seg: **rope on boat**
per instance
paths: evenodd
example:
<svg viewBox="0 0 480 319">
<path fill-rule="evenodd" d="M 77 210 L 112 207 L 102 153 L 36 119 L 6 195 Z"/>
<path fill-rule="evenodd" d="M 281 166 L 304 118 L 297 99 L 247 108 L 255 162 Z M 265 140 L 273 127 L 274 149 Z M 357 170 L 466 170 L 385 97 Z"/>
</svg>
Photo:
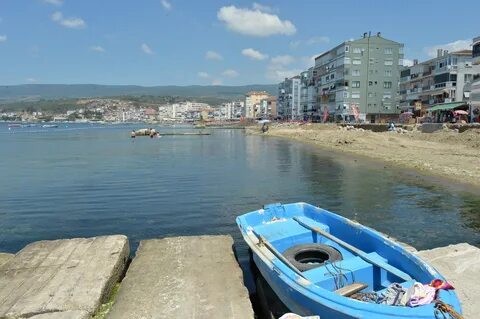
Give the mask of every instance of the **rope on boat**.
<svg viewBox="0 0 480 319">
<path fill-rule="evenodd" d="M 343 268 L 338 265 L 334 262 L 330 262 L 326 261 L 324 264 L 326 269 L 331 276 L 333 277 L 335 285 L 335 289 L 337 290 L 341 288 L 342 288 L 348 284 L 348 280 L 347 275 L 343 272 L 345 271 L 350 273 L 352 278 L 352 283 L 355 282 L 353 271 L 349 269 Z M 328 265 L 332 266 L 333 270 L 332 272 L 329 268 Z"/>
<path fill-rule="evenodd" d="M 462 315 L 455 311 L 451 305 L 445 303 L 440 300 L 436 300 L 435 303 L 435 309 L 434 314 L 436 319 L 465 319 Z"/>
</svg>

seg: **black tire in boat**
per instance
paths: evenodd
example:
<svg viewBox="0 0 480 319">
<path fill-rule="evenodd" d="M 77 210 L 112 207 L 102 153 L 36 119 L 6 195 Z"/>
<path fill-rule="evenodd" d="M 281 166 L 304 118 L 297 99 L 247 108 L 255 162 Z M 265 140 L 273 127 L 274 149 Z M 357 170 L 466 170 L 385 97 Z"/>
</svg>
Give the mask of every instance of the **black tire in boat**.
<svg viewBox="0 0 480 319">
<path fill-rule="evenodd" d="M 330 246 L 323 244 L 301 244 L 292 247 L 286 250 L 283 254 L 286 259 L 294 266 L 301 271 L 305 271 L 321 266 L 325 261 L 332 262 L 337 261 L 343 259 L 341 253 L 336 249 Z"/>
</svg>

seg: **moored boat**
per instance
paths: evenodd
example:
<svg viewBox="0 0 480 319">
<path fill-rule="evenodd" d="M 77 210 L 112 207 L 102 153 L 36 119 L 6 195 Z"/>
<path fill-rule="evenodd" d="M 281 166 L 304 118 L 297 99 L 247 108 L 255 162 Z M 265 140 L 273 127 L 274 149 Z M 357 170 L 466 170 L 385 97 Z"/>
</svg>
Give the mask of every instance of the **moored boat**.
<svg viewBox="0 0 480 319">
<path fill-rule="evenodd" d="M 460 303 L 456 294 L 440 273 L 397 243 L 374 230 L 326 210 L 304 203 L 282 204 L 267 205 L 262 209 L 239 216 L 236 221 L 246 242 L 252 250 L 254 262 L 262 275 L 279 298 L 291 311 L 303 316 L 318 315 L 322 318 L 342 319 L 347 318 L 435 318 L 448 307 L 438 307 L 448 305 L 451 312 L 461 313 Z"/>
</svg>

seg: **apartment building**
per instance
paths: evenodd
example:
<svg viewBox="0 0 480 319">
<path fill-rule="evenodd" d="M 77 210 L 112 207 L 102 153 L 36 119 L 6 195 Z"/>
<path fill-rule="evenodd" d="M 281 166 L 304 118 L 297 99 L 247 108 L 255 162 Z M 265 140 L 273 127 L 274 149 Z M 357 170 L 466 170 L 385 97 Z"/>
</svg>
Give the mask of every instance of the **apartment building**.
<svg viewBox="0 0 480 319">
<path fill-rule="evenodd" d="M 308 120 L 312 120 L 318 118 L 319 116 L 316 106 L 316 91 L 313 74 L 313 66 L 306 71 L 302 72 L 300 75 L 301 82 L 300 91 L 300 111 L 303 115 L 303 119 Z"/>
<path fill-rule="evenodd" d="M 244 108 L 244 102 L 242 101 L 232 101 L 227 103 L 223 103 L 221 107 L 221 112 L 223 116 L 226 120 L 231 120 L 240 118 L 242 116 L 242 112 Z"/>
<path fill-rule="evenodd" d="M 414 66 L 402 68 L 400 75 L 400 107 L 404 110 L 415 112 L 422 110 L 427 110 L 434 105 L 448 103 L 465 101 L 468 96 L 468 92 L 464 91 L 466 87 L 470 87 L 475 75 L 480 73 L 480 65 L 472 65 L 472 50 L 464 50 L 453 52 L 449 52 L 445 50 L 439 49 L 436 57 L 427 61 L 420 63 L 414 59 Z"/>
<path fill-rule="evenodd" d="M 261 110 L 261 101 L 264 100 L 268 99 L 270 96 L 267 92 L 263 91 L 251 91 L 246 94 L 245 101 L 245 105 L 244 112 L 243 116 L 246 118 L 256 118 L 260 116 Z"/>
<path fill-rule="evenodd" d="M 475 74 L 471 86 L 470 97 L 472 117 L 478 118 L 480 115 L 480 74 Z M 472 63 L 475 68 L 480 66 L 480 36 L 473 39 L 472 50 Z"/>
<path fill-rule="evenodd" d="M 315 65 L 312 71 L 313 82 L 316 89 L 315 93 L 316 99 L 315 104 L 311 106 L 317 113 L 323 113 L 326 109 L 338 119 L 350 120 L 356 119 L 374 122 L 389 118 L 394 115 L 399 113 L 398 100 L 398 86 L 400 74 L 400 69 L 403 64 L 403 44 L 383 38 L 379 32 L 373 36 L 364 32 L 363 38 L 344 42 L 315 58 Z"/>
<path fill-rule="evenodd" d="M 276 97 L 270 96 L 268 98 L 264 99 L 261 100 L 257 114 L 257 118 L 268 119 L 272 119 L 277 118 L 277 109 L 276 104 L 277 100 Z"/>
<path fill-rule="evenodd" d="M 287 78 L 279 84 L 278 89 L 277 106 L 278 116 L 286 120 L 296 120 L 303 119 L 303 108 L 301 108 L 301 76 L 295 76 L 291 78 Z"/>
</svg>

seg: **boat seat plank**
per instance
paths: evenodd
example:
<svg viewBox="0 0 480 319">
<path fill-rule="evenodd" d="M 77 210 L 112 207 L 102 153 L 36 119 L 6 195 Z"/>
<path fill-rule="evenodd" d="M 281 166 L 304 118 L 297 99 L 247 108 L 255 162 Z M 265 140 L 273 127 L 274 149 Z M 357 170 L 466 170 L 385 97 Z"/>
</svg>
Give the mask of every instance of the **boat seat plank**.
<svg viewBox="0 0 480 319">
<path fill-rule="evenodd" d="M 368 285 L 364 283 L 356 282 L 336 290 L 334 292 L 342 296 L 348 297 L 368 287 Z"/>
</svg>

